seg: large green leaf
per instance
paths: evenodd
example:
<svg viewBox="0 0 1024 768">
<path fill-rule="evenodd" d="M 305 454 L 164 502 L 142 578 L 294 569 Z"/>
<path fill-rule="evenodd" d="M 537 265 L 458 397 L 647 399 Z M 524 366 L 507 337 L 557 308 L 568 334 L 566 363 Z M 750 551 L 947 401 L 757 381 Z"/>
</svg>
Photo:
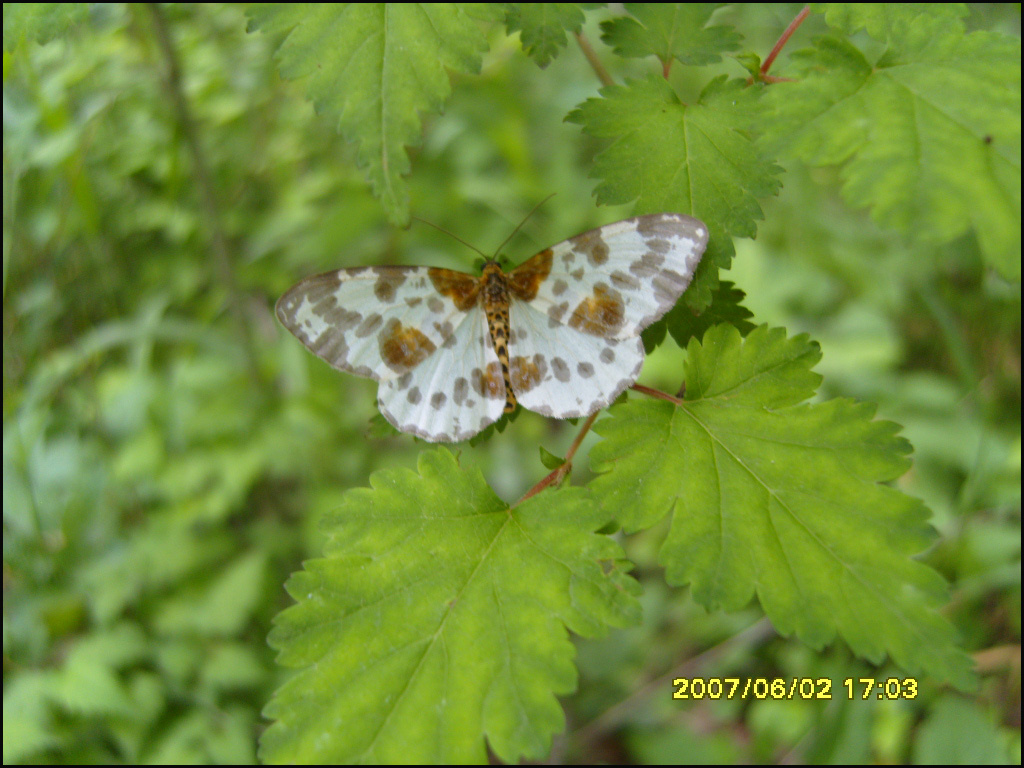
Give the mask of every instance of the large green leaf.
<svg viewBox="0 0 1024 768">
<path fill-rule="evenodd" d="M 263 736 L 262 754 L 265 760 L 291 762 L 457 763 L 486 761 L 484 738 L 503 761 L 546 754 L 551 735 L 565 725 L 556 696 L 575 689 L 574 651 L 565 628 L 589 636 L 638 620 L 635 583 L 619 569 L 620 548 L 610 539 L 592 532 L 608 520 L 580 489 L 544 492 L 511 509 L 492 492 L 478 473 L 462 472 L 450 452 L 438 449 L 421 454 L 418 474 L 405 470 L 384 470 L 370 477 L 372 488 L 349 491 L 329 524 L 332 539 L 324 558 L 311 561 L 287 585 L 299 604 L 281 614 L 271 638 L 283 663 L 304 669 L 281 688 L 265 713 L 278 721 Z"/>
<path fill-rule="evenodd" d="M 405 147 L 419 144 L 421 127 L 420 112 L 439 112 L 451 89 L 447 70 L 470 73 L 479 71 L 482 52 L 488 47 L 477 22 L 456 4 L 412 3 L 343 3 L 335 4 L 267 4 L 251 8 L 252 26 L 282 40 L 276 54 L 284 77 L 305 78 L 307 91 L 319 110 L 335 115 L 346 138 L 358 144 L 358 157 L 393 222 L 404 223 L 408 220 L 408 189 L 402 177 L 411 168 Z"/>
<path fill-rule="evenodd" d="M 934 609 L 944 596 L 942 577 L 914 559 L 932 539 L 925 505 L 887 485 L 909 469 L 909 443 L 896 435 L 898 425 L 873 419 L 875 406 L 841 399 L 808 405 L 820 378 L 810 370 L 821 354 L 805 335 L 787 339 L 782 329 L 757 328 L 744 340 L 733 326 L 719 325 L 689 343 L 685 401 L 634 401 L 615 408 L 595 429 L 606 439 L 591 451 L 595 470 L 605 473 L 592 484 L 593 492 L 628 530 L 650 526 L 672 510 L 672 527 L 660 555 L 670 582 L 691 585 L 694 598 L 710 609 L 737 610 L 756 595 L 781 634 L 795 633 L 812 647 L 820 647 L 839 633 L 855 652 L 877 662 L 885 652 L 910 672 L 923 671 L 965 687 L 971 683 L 968 658 L 954 647 L 951 627 Z"/>
<path fill-rule="evenodd" d="M 699 311 L 708 305 L 717 280 L 717 269 L 727 267 L 734 252 L 731 236 L 753 237 L 762 212 L 757 199 L 775 194 L 780 185 L 774 174 L 780 170 L 762 157 L 737 125 L 746 125 L 756 102 L 739 81 L 728 82 L 723 78 L 712 81 L 695 104 L 684 104 L 664 79 L 655 75 L 600 90 L 601 98 L 588 99 L 566 118 L 583 126 L 584 132 L 611 142 L 595 159 L 592 175 L 602 178 L 595 191 L 599 204 L 618 204 L 636 201 L 637 214 L 672 210 L 694 216 L 706 222 L 712 236 L 693 284 L 687 292 L 686 302 Z"/>
<path fill-rule="evenodd" d="M 817 165 L 842 164 L 843 192 L 850 204 L 870 207 L 875 220 L 926 242 L 945 242 L 973 230 L 988 261 L 1008 279 L 1020 277 L 1020 38 L 988 32 L 965 33 L 958 6 L 865 5 L 829 7 L 825 19 L 849 33 L 863 28 L 887 47 L 875 62 L 847 40 L 828 37 L 817 40 L 813 48 L 794 55 L 799 82 L 774 84 L 768 89 L 764 127 L 766 146 Z"/>
</svg>

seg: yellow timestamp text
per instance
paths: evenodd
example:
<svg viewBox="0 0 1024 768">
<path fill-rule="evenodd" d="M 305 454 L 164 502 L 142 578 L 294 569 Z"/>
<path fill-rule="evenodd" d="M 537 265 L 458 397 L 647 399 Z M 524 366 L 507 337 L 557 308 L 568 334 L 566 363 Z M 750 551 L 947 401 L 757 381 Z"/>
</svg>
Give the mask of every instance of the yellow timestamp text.
<svg viewBox="0 0 1024 768">
<path fill-rule="evenodd" d="M 914 678 L 845 678 L 840 686 L 835 686 L 831 678 L 740 678 L 691 677 L 673 679 L 673 698 L 689 700 L 749 698 L 758 699 L 816 699 L 831 700 L 835 694 L 850 699 L 865 699 L 876 698 L 880 700 L 913 699 L 918 696 L 918 681 Z"/>
</svg>

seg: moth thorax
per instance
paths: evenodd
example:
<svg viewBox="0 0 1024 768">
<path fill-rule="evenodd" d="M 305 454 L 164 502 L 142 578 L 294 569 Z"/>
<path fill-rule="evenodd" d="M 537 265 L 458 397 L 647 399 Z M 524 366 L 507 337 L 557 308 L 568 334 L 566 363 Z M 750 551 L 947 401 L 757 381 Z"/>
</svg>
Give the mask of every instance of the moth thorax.
<svg viewBox="0 0 1024 768">
<path fill-rule="evenodd" d="M 494 263 L 488 263 L 483 270 L 482 281 L 482 292 L 485 305 L 491 307 L 508 305 L 508 287 L 507 278 L 498 265 Z"/>
</svg>

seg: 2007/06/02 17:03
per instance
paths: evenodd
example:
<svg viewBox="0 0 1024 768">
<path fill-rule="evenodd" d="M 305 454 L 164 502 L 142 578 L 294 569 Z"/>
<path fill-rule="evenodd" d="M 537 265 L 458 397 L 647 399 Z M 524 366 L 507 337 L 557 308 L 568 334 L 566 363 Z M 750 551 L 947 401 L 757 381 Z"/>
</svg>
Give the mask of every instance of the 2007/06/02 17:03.
<svg viewBox="0 0 1024 768">
<path fill-rule="evenodd" d="M 674 678 L 673 699 L 726 699 L 752 697 L 758 699 L 831 699 L 833 695 L 833 681 L 829 678 L 793 678 L 789 680 L 782 678 L 694 678 Z M 844 678 L 842 685 L 847 699 L 869 699 L 873 696 L 880 700 L 913 699 L 918 695 L 918 681 L 914 678 L 888 678 L 881 680 L 870 678 Z"/>
</svg>

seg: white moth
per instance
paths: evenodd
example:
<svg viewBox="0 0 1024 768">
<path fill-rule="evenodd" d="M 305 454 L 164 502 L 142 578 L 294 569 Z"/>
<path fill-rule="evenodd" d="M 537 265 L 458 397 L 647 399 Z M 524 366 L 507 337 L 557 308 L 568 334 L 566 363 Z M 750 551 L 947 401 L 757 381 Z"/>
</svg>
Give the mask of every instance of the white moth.
<svg viewBox="0 0 1024 768">
<path fill-rule="evenodd" d="M 397 428 L 433 442 L 457 442 L 471 437 L 519 405 L 553 418 L 585 417 L 606 406 L 636 381 L 645 358 L 640 331 L 663 316 L 688 287 L 709 239 L 703 222 L 681 214 L 665 213 L 635 217 L 594 229 L 548 248 L 506 274 L 495 261 L 486 262 L 481 276 L 429 267 L 369 267 L 338 270 L 304 279 L 282 296 L 275 309 L 280 322 L 315 354 L 335 368 L 379 381 L 378 402 L 381 413 Z"/>
</svg>

